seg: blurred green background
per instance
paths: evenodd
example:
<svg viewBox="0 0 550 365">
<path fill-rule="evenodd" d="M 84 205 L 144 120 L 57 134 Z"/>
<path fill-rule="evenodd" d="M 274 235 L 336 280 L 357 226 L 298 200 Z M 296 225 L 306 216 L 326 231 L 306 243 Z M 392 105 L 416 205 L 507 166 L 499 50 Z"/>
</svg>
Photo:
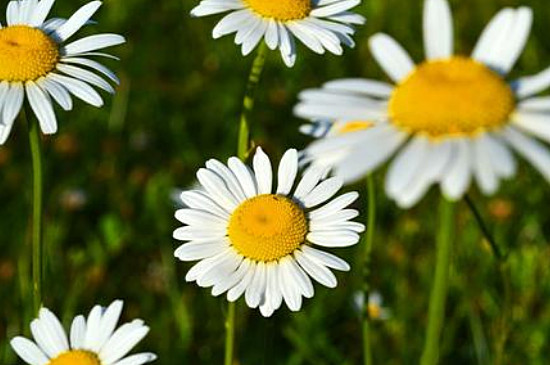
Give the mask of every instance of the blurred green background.
<svg viewBox="0 0 550 365">
<path fill-rule="evenodd" d="M 124 319 L 143 318 L 152 329 L 148 336 L 137 349 L 157 352 L 160 364 L 221 364 L 223 353 L 225 300 L 210 297 L 209 291 L 184 282 L 184 274 L 192 265 L 176 262 L 172 253 L 179 243 L 170 238 L 178 223 L 173 217 L 175 209 L 171 196 L 175 189 L 193 185 L 195 171 L 209 158 L 225 159 L 235 154 L 238 116 L 251 57 L 243 58 L 230 36 L 214 42 L 210 33 L 219 16 L 192 20 L 188 14 L 198 0 L 107 0 L 95 19 L 100 22 L 86 31 L 126 34 L 129 43 L 111 51 L 122 58 L 122 62 L 106 61 L 123 79 L 115 98 L 106 97 L 106 107 L 98 110 L 79 102 L 71 113 L 59 112 L 60 133 L 44 140 L 46 160 L 45 305 L 61 315 L 67 326 L 75 313 L 87 312 L 96 302 L 106 305 L 116 298 L 125 299 Z M 518 177 L 505 183 L 496 198 L 484 198 L 473 188 L 471 192 L 501 245 L 511 252 L 505 270 L 507 282 L 501 280 L 499 268 L 465 204 L 459 203 L 451 280 L 442 345 L 442 364 L 550 364 L 550 246 L 550 190 L 545 180 L 526 164 L 522 164 Z M 381 292 L 393 316 L 374 325 L 373 347 L 376 364 L 416 364 L 421 352 L 433 269 L 438 193 L 435 189 L 414 209 L 402 212 L 382 195 L 383 171 L 377 172 L 379 217 L 373 259 L 373 288 Z M 367 37 L 382 30 L 395 36 L 419 62 L 422 58 L 421 0 L 366 0 L 355 10 L 368 17 L 368 23 L 356 32 L 357 47 L 341 57 L 315 55 L 300 45 L 297 67 L 286 69 L 277 53 L 270 54 L 258 93 L 253 129 L 253 139 L 277 159 L 287 147 L 304 148 L 309 139 L 296 133 L 301 121 L 291 115 L 298 91 L 338 77 L 384 77 L 368 52 Z M 239 303 L 237 338 L 239 364 L 360 364 L 362 352 L 358 314 L 353 305 L 353 295 L 360 287 L 362 245 L 336 251 L 355 265 L 351 273 L 338 275 L 340 286 L 332 292 L 316 285 L 316 296 L 296 315 L 283 308 L 268 321 Z M 8 344 L 9 338 L 28 331 L 30 305 L 29 228 L 31 172 L 25 125 L 18 123 L 6 145 L 0 151 L 0 364 L 18 363 Z M 550 6 L 547 0 L 452 0 L 458 52 L 469 53 L 486 22 L 500 7 L 526 5 L 534 8 L 535 22 L 529 45 L 511 76 L 536 73 L 550 64 Z M 53 10 L 57 16 L 68 16 L 86 1 L 58 1 Z M 351 188 L 364 191 L 363 184 Z"/>
</svg>

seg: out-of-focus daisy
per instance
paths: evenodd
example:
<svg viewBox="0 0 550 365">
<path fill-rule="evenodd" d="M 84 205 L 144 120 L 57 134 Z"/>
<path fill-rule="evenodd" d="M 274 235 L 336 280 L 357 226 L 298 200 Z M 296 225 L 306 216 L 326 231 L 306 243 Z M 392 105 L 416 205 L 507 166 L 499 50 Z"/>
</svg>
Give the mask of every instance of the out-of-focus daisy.
<svg viewBox="0 0 550 365">
<path fill-rule="evenodd" d="M 329 269 L 348 271 L 350 266 L 341 259 L 316 247 L 347 247 L 357 243 L 364 225 L 349 221 L 359 215 L 356 210 L 345 208 L 359 197 L 355 192 L 346 193 L 331 200 L 342 186 L 340 178 L 332 178 L 322 181 L 321 172 L 311 168 L 294 188 L 298 170 L 298 158 L 296 150 L 287 150 L 280 163 L 277 175 L 277 186 L 274 191 L 272 166 L 268 156 L 258 147 L 253 162 L 253 171 L 235 157 L 230 158 L 227 166 L 216 160 L 210 160 L 196 175 L 204 190 L 182 192 L 181 199 L 189 208 L 176 211 L 176 218 L 186 225 L 174 231 L 174 238 L 189 242 L 182 245 L 175 251 L 175 256 L 184 261 L 200 260 L 187 274 L 186 281 L 196 281 L 200 287 L 212 287 L 212 295 L 217 296 L 227 292 L 228 301 L 235 301 L 244 294 L 247 305 L 251 308 L 259 308 L 263 316 L 269 316 L 281 306 L 283 300 L 292 311 L 298 311 L 302 304 L 302 297 L 310 298 L 315 294 L 311 278 L 323 285 L 332 288 L 338 285 L 335 276 Z"/>
<path fill-rule="evenodd" d="M 365 303 L 365 296 L 364 292 L 356 292 L 353 297 L 355 309 L 361 314 L 368 310 L 369 319 L 374 320 L 378 320 L 382 321 L 391 318 L 391 312 L 389 308 L 383 307 L 383 296 L 377 291 L 373 291 L 369 295 L 368 303 Z"/>
<path fill-rule="evenodd" d="M 268 47 L 273 50 L 278 48 L 286 65 L 292 68 L 296 59 L 295 37 L 313 51 L 322 55 L 326 50 L 339 56 L 343 53 L 342 44 L 352 47 L 355 45 L 352 36 L 355 32 L 352 26 L 365 23 L 365 18 L 348 11 L 360 4 L 361 0 L 207 0 L 202 0 L 199 5 L 192 10 L 191 14 L 196 17 L 229 12 L 216 26 L 213 31 L 213 37 L 217 38 L 236 32 L 235 43 L 242 46 L 242 54 L 247 55 L 264 39 Z"/>
<path fill-rule="evenodd" d="M 446 0 L 427 0 L 425 4 L 424 33 L 426 61 L 416 66 L 406 51 L 387 35 L 379 34 L 370 38 L 370 46 L 375 58 L 396 85 L 372 80 L 348 79 L 329 82 L 322 89 L 305 91 L 301 95 L 301 101 L 295 110 L 297 115 L 319 122 L 304 126 L 302 130 L 317 137 L 325 137 L 313 143 L 305 152 L 305 160 L 316 163 L 334 165 L 336 174 L 348 182 L 357 180 L 391 158 L 398 151 L 386 177 L 386 191 L 401 207 L 410 207 L 420 200 L 432 184 L 439 183 L 445 196 L 452 200 L 459 200 L 468 189 L 474 177 L 482 193 L 489 195 L 497 191 L 501 179 L 512 177 L 516 171 L 516 162 L 510 148 L 526 159 L 550 181 L 550 151 L 536 139 L 550 142 L 550 97 L 533 97 L 550 86 L 550 68 L 539 74 L 508 82 L 504 79 L 516 62 L 526 43 L 532 24 L 532 11 L 528 8 L 507 8 L 499 12 L 487 26 L 470 57 L 453 55 L 453 36 L 451 11 Z"/>
<path fill-rule="evenodd" d="M 123 36 L 112 34 L 98 34 L 68 42 L 82 26 L 86 24 L 101 5 L 101 1 L 93 1 L 82 7 L 68 19 L 53 18 L 46 20 L 55 0 L 18 0 L 8 2 L 6 17 L 7 26 L 0 25 L 0 144 L 4 144 L 10 133 L 14 121 L 22 108 L 25 96 L 39 121 L 43 134 L 55 134 L 58 128 L 53 106 L 52 98 L 65 110 L 71 110 L 73 105 L 71 94 L 91 105 L 98 107 L 103 105 L 102 97 L 89 85 L 95 86 L 110 93 L 114 93 L 114 89 L 109 83 L 92 71 L 99 73 L 118 84 L 118 79 L 109 69 L 88 57 L 95 56 L 115 57 L 95 51 L 123 43 Z"/>
<path fill-rule="evenodd" d="M 11 340 L 11 346 L 22 360 L 31 365 L 141 365 L 155 360 L 156 356 L 151 353 L 141 353 L 125 357 L 134 346 L 145 337 L 149 330 L 142 320 L 137 320 L 124 324 L 116 329 L 123 306 L 123 301 L 116 301 L 106 308 L 95 306 L 86 319 L 82 314 L 74 318 L 68 337 L 57 317 L 46 308 L 42 308 L 39 313 L 39 317 L 32 321 L 30 326 L 34 341 L 21 337 L 16 337 Z"/>
</svg>

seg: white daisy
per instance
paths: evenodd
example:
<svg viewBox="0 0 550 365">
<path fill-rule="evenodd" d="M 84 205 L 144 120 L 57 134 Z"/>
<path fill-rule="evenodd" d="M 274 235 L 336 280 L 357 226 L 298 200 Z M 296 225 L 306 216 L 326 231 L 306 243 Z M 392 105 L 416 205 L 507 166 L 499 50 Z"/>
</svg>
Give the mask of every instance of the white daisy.
<svg viewBox="0 0 550 365">
<path fill-rule="evenodd" d="M 149 330 L 142 320 L 137 320 L 124 324 L 115 330 L 123 307 L 123 301 L 117 300 L 108 307 L 95 306 L 89 314 L 87 319 L 81 315 L 74 318 L 68 337 L 57 317 L 46 308 L 42 308 L 39 313 L 39 317 L 33 320 L 30 326 L 34 341 L 21 337 L 16 337 L 11 340 L 11 346 L 21 359 L 31 365 L 141 365 L 155 360 L 156 356 L 151 353 L 141 353 L 125 357 L 130 350 L 145 337 Z"/>
<path fill-rule="evenodd" d="M 388 160 L 397 152 L 386 179 L 386 191 L 401 207 L 410 207 L 420 200 L 432 184 L 439 183 L 445 196 L 452 200 L 459 200 L 465 194 L 473 178 L 486 196 L 497 191 L 501 179 L 512 177 L 516 171 L 516 162 L 511 149 L 526 159 L 550 181 L 550 152 L 537 138 L 550 143 L 550 97 L 533 97 L 550 86 L 550 68 L 537 75 L 506 82 L 505 77 L 515 64 L 525 45 L 532 25 L 532 11 L 528 8 L 507 8 L 499 12 L 487 26 L 470 57 L 453 55 L 453 33 L 451 12 L 446 0 L 427 0 L 425 4 L 424 31 L 426 60 L 416 67 L 407 52 L 386 34 L 377 34 L 370 39 L 370 46 L 375 58 L 396 85 L 372 80 L 358 79 L 338 80 L 325 84 L 323 88 L 302 92 L 295 114 L 319 122 L 304 126 L 301 131 L 321 138 L 305 150 L 305 161 L 334 165 L 336 174 L 348 182 L 356 181 Z"/>
<path fill-rule="evenodd" d="M 124 43 L 123 36 L 112 34 L 97 34 L 66 43 L 82 26 L 86 24 L 101 5 L 101 1 L 93 1 L 82 7 L 67 20 L 56 18 L 46 20 L 55 0 L 18 0 L 8 2 L 6 17 L 7 26 L 0 25 L 0 145 L 5 143 L 10 133 L 14 121 L 21 109 L 26 95 L 27 99 L 39 122 L 44 134 L 54 134 L 57 130 L 57 122 L 53 107 L 52 98 L 65 110 L 71 110 L 73 105 L 71 94 L 91 105 L 98 107 L 103 105 L 102 97 L 89 85 L 95 86 L 110 93 L 114 93 L 113 87 L 101 77 L 89 70 L 97 71 L 118 85 L 118 79 L 111 71 L 101 64 L 88 58 L 93 56 L 115 57 L 95 51 Z"/>
<path fill-rule="evenodd" d="M 311 169 L 293 189 L 298 171 L 298 159 L 296 150 L 288 150 L 281 160 L 277 174 L 278 186 L 273 191 L 273 174 L 270 160 L 259 147 L 253 159 L 253 171 L 235 157 L 230 158 L 227 166 L 216 160 L 210 160 L 196 175 L 204 190 L 182 192 L 181 199 L 189 208 L 176 211 L 176 218 L 186 225 L 174 231 L 174 239 L 188 241 L 175 251 L 175 256 L 183 261 L 201 260 L 187 273 L 186 281 L 196 281 L 200 287 L 212 287 L 212 295 L 218 296 L 226 292 L 228 301 L 235 301 L 244 294 L 247 305 L 251 308 L 259 308 L 262 314 L 267 317 L 280 307 L 283 300 L 293 312 L 301 309 L 302 297 L 311 298 L 315 293 L 310 277 L 326 287 L 334 288 L 337 284 L 336 278 L 329 268 L 348 272 L 350 266 L 340 258 L 314 247 L 347 247 L 357 243 L 364 225 L 349 221 L 359 215 L 355 209 L 344 209 L 358 198 L 358 194 L 354 192 L 347 193 L 326 202 L 336 194 L 343 184 L 339 178 L 332 178 L 322 181 L 321 172 Z"/>
<path fill-rule="evenodd" d="M 390 309 L 383 306 L 384 302 L 382 295 L 377 291 L 372 292 L 369 294 L 368 303 L 365 303 L 365 293 L 361 291 L 357 291 L 353 296 L 355 309 L 361 314 L 368 310 L 369 319 L 374 320 L 378 320 L 382 321 L 387 320 L 391 318 L 391 313 Z"/>
<path fill-rule="evenodd" d="M 217 25 L 212 32 L 215 39 L 236 32 L 235 43 L 242 46 L 242 55 L 248 55 L 258 44 L 264 38 L 267 45 L 271 50 L 279 49 L 286 65 L 292 68 L 296 59 L 294 36 L 313 51 L 319 54 L 324 54 L 326 50 L 339 56 L 343 53 L 342 44 L 352 47 L 355 45 L 352 36 L 355 32 L 352 25 L 360 25 L 365 23 L 365 18 L 349 11 L 361 3 L 362 0 L 210 0 L 202 0 L 199 5 L 190 12 L 192 16 L 204 16 L 221 13 L 230 12 Z"/>
</svg>

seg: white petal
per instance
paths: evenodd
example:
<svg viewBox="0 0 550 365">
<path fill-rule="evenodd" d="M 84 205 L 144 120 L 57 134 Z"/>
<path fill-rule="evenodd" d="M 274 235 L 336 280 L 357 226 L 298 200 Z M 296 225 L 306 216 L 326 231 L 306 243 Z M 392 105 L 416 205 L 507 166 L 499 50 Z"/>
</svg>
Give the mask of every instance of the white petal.
<svg viewBox="0 0 550 365">
<path fill-rule="evenodd" d="M 532 164 L 545 178 L 550 183 L 550 151 L 545 146 L 533 139 L 525 136 L 512 128 L 508 128 L 504 135 L 508 141 L 518 153 Z"/>
<path fill-rule="evenodd" d="M 390 197 L 394 197 L 406 186 L 411 182 L 417 172 L 418 169 L 428 152 L 429 144 L 430 143 L 426 137 L 421 136 L 415 137 L 412 140 L 399 154 L 392 163 L 389 169 L 386 179 L 386 192 Z"/>
<path fill-rule="evenodd" d="M 378 63 L 392 80 L 398 83 L 406 77 L 413 71 L 415 67 L 414 63 L 406 51 L 391 37 L 385 34 L 376 34 L 369 39 L 369 45 L 374 57 Z"/>
<path fill-rule="evenodd" d="M 49 361 L 45 354 L 42 351 L 35 343 L 25 338 L 21 337 L 16 337 L 10 341 L 11 346 L 18 356 L 28 364 L 33 365 L 46 365 Z"/>
<path fill-rule="evenodd" d="M 277 194 L 285 195 L 289 194 L 292 188 L 297 174 L 298 168 L 298 155 L 296 149 L 289 149 L 283 156 L 280 162 L 278 172 L 278 181 Z"/>
<path fill-rule="evenodd" d="M 451 11 L 447 0 L 426 0 L 424 7 L 424 39 L 426 58 L 430 60 L 437 59 L 443 59 L 451 57 L 453 53 L 453 23 Z"/>
<path fill-rule="evenodd" d="M 57 132 L 57 122 L 50 98 L 36 83 L 28 81 L 25 86 L 28 99 L 32 109 L 39 121 L 43 134 L 53 134 Z"/>
<path fill-rule="evenodd" d="M 471 180 L 472 172 L 471 163 L 472 165 L 472 159 L 469 142 L 463 139 L 458 139 L 454 141 L 454 155 L 443 179 L 441 185 L 444 195 L 451 200 L 459 200 L 468 189 Z"/>
<path fill-rule="evenodd" d="M 310 208 L 314 207 L 325 202 L 330 199 L 342 188 L 343 184 L 343 180 L 337 177 L 333 177 L 326 180 L 321 183 L 316 187 L 304 198 L 303 202 L 305 207 Z"/>
<path fill-rule="evenodd" d="M 101 1 L 93 1 L 83 6 L 78 10 L 60 27 L 54 32 L 55 37 L 57 37 L 60 41 L 64 42 L 78 31 L 93 15 L 99 8 L 102 4 Z"/>
<path fill-rule="evenodd" d="M 125 39 L 121 36 L 116 34 L 97 34 L 80 39 L 69 44 L 64 47 L 65 54 L 71 56 L 106 48 L 118 45 L 125 43 Z"/>
<path fill-rule="evenodd" d="M 258 194 L 271 194 L 272 190 L 273 178 L 272 166 L 269 158 L 263 151 L 260 146 L 258 147 L 255 154 L 253 161 L 254 172 L 258 188 Z"/>
<path fill-rule="evenodd" d="M 70 341 L 72 349 L 80 349 L 84 345 L 84 341 L 86 332 L 86 321 L 83 315 L 79 315 L 74 318 L 71 326 L 70 335 Z"/>
</svg>

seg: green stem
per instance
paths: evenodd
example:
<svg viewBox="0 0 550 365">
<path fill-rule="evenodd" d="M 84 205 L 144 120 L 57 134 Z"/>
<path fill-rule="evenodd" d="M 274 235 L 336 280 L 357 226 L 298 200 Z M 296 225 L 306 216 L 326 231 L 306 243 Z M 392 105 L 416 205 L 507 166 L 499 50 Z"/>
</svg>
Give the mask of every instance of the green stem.
<svg viewBox="0 0 550 365">
<path fill-rule="evenodd" d="M 365 238 L 365 249 L 363 267 L 364 280 L 363 281 L 363 291 L 366 304 L 367 302 L 370 295 L 370 265 L 374 239 L 374 232 L 376 217 L 376 204 L 375 185 L 373 176 L 369 175 L 366 182 L 367 188 L 368 201 L 367 224 Z M 372 350 L 370 336 L 370 315 L 367 303 L 362 312 L 362 326 L 363 340 L 364 362 L 365 365 L 372 365 Z"/>
<path fill-rule="evenodd" d="M 445 307 L 448 285 L 449 270 L 451 258 L 452 247 L 452 240 L 454 228 L 454 204 L 443 198 L 440 205 L 440 215 L 439 230 L 437 240 L 437 246 L 435 276 L 431 292 L 430 299 L 427 328 L 424 348 L 421 360 L 421 365 L 434 365 L 438 363 L 439 353 L 439 346 L 441 331 L 444 323 Z"/>
<path fill-rule="evenodd" d="M 238 157 L 243 161 L 248 158 L 250 143 L 250 127 L 249 118 L 255 103 L 256 90 L 264 67 L 267 51 L 267 47 L 264 42 L 260 43 L 257 53 L 251 68 L 243 102 L 243 108 L 240 119 L 240 124 L 238 140 Z M 227 315 L 225 325 L 226 334 L 225 341 L 225 365 L 233 365 L 235 334 L 235 318 L 236 304 L 233 302 L 228 302 Z"/>
<path fill-rule="evenodd" d="M 264 42 L 261 42 L 258 49 L 257 53 L 251 68 L 243 102 L 243 108 L 240 119 L 240 123 L 238 145 L 238 155 L 243 161 L 248 157 L 250 146 L 250 126 L 249 117 L 254 107 L 256 90 L 261 77 L 265 62 L 267 51 L 267 47 Z"/>
<path fill-rule="evenodd" d="M 227 315 L 225 325 L 226 332 L 225 345 L 225 356 L 224 365 L 233 365 L 234 344 L 235 340 L 235 322 L 236 302 L 229 302 L 228 304 Z"/>
<path fill-rule="evenodd" d="M 32 262 L 33 284 L 33 299 L 34 309 L 36 314 L 42 305 L 42 240 L 43 218 L 43 161 L 40 137 L 40 129 L 38 123 L 35 118 L 30 117 L 30 112 L 23 112 L 22 117 L 27 119 L 29 140 L 32 159 L 33 179 L 33 203 L 32 226 Z"/>
<path fill-rule="evenodd" d="M 464 199 L 472 213 L 482 233 L 486 239 L 488 241 L 495 256 L 499 261 L 501 261 L 506 258 L 503 254 L 490 231 L 484 221 L 480 213 L 472 199 L 467 195 L 465 195 Z"/>
</svg>

